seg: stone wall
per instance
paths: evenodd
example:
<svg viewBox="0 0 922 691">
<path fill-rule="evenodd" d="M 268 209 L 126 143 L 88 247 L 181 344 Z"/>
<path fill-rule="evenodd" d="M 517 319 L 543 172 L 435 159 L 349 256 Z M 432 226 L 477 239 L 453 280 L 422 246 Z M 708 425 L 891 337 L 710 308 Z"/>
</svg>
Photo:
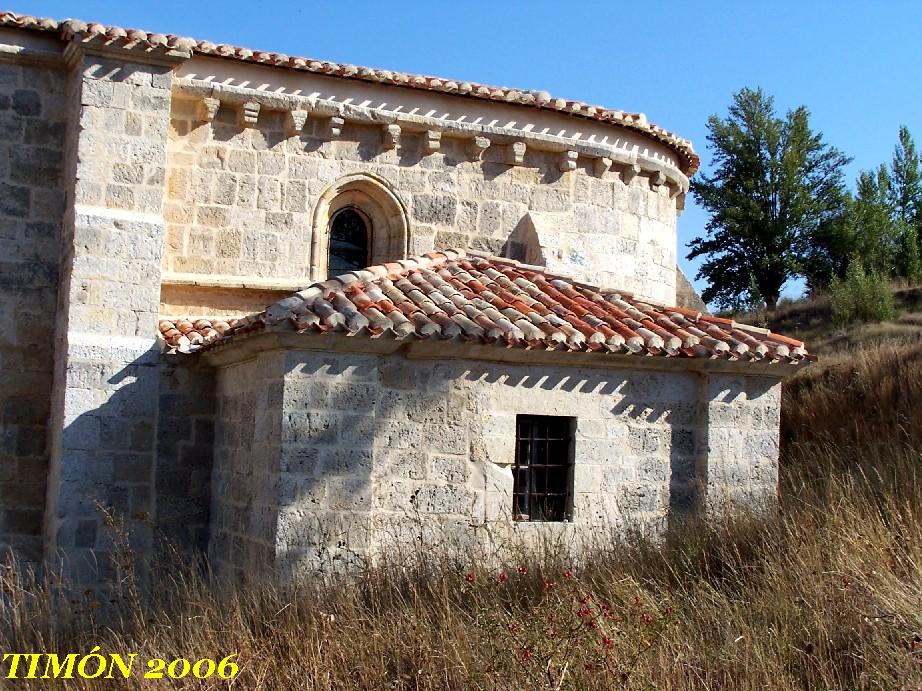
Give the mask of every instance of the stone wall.
<svg viewBox="0 0 922 691">
<path fill-rule="evenodd" d="M 781 398 L 781 382 L 773 379 L 724 375 L 708 379 L 706 392 L 707 408 L 708 454 L 707 492 L 708 510 L 713 513 L 723 512 L 733 508 L 751 507 L 776 496 L 778 484 L 778 465 Z"/>
<path fill-rule="evenodd" d="M 112 544 L 95 504 L 111 507 L 124 517 L 142 566 L 149 556 L 153 530 L 157 416 L 160 379 L 160 351 L 156 340 L 164 233 L 162 197 L 172 73 L 169 62 L 138 55 L 139 63 L 98 56 L 78 48 L 71 58 L 67 106 L 74 115 L 69 135 L 66 174 L 72 186 L 63 216 L 61 280 L 56 321 L 55 381 L 50 422 L 51 450 L 48 501 L 44 526 L 47 561 L 64 565 L 66 574 L 80 583 L 91 584 L 106 573 Z"/>
<path fill-rule="evenodd" d="M 216 432 L 211 490 L 211 527 L 208 554 L 215 572 L 242 582 L 248 579 L 258 580 L 275 564 L 279 502 L 281 498 L 279 457 L 281 448 L 283 365 L 284 355 L 280 353 L 264 353 L 257 358 L 225 369 L 218 378 L 216 390 Z"/>
<path fill-rule="evenodd" d="M 46 67 L 0 63 L 0 549 L 14 547 L 22 559 L 40 561 L 48 459 L 46 447 L 46 422 L 50 408 L 53 372 L 54 315 L 57 293 L 62 218 L 64 199 L 62 172 L 66 122 L 65 94 L 66 72 Z"/>
<path fill-rule="evenodd" d="M 258 563 L 273 561 L 283 579 L 316 570 L 359 563 L 393 544 L 444 544 L 452 539 L 483 548 L 487 541 L 555 536 L 569 540 L 630 526 L 658 532 L 668 516 L 680 516 L 705 505 L 717 506 L 730 495 L 741 499 L 751 492 L 761 500 L 774 491 L 777 463 L 777 386 L 773 380 L 716 376 L 683 372 L 408 360 L 397 354 L 383 356 L 287 351 L 219 370 L 219 430 L 216 451 L 215 520 L 211 554 L 221 556 L 221 571 L 242 577 L 252 563 L 246 555 L 259 554 Z M 576 418 L 572 523 L 512 523 L 510 510 L 517 414 L 557 415 Z M 260 535 L 258 547 L 234 556 L 222 535 L 232 534 L 244 545 L 249 535 Z M 220 509 L 234 496 L 232 510 Z M 707 432 L 709 417 L 717 427 Z"/>
<path fill-rule="evenodd" d="M 261 110 L 256 123 L 241 123 L 238 111 L 222 103 L 211 122 L 204 121 L 201 102 L 174 94 L 170 134 L 166 208 L 167 234 L 163 271 L 169 274 L 196 274 L 205 279 L 241 284 L 244 278 L 268 279 L 293 287 L 310 282 L 309 258 L 316 208 L 324 191 L 346 175 L 367 174 L 385 182 L 409 212 L 409 255 L 449 247 L 468 247 L 537 262 L 590 283 L 617 287 L 670 304 L 675 299 L 676 199 L 665 185 L 651 189 L 650 178 L 637 174 L 626 184 L 620 173 L 612 169 L 598 176 L 590 160 L 577 159 L 575 171 L 560 172 L 558 153 L 527 149 L 521 166 L 508 164 L 506 146 L 488 147 L 480 160 L 470 160 L 467 140 L 442 136 L 437 151 L 426 150 L 425 133 L 404 131 L 396 148 L 385 146 L 382 126 L 346 122 L 335 139 L 330 138 L 329 119 L 309 117 L 299 135 L 289 136 L 283 111 Z M 266 303 L 255 295 L 253 304 L 261 308 Z M 184 299 L 176 295 L 170 301 L 181 304 Z"/>
</svg>

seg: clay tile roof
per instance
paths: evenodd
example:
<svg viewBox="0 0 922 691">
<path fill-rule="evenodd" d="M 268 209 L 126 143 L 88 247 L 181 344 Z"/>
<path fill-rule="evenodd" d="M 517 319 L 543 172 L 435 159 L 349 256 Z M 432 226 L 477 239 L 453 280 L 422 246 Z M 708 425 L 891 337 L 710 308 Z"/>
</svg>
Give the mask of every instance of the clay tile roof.
<svg viewBox="0 0 922 691">
<path fill-rule="evenodd" d="M 65 39 L 86 38 L 124 46 L 144 45 L 267 65 L 356 80 L 397 85 L 408 88 L 442 92 L 562 112 L 576 116 L 610 123 L 640 132 L 666 145 L 678 154 L 684 174 L 692 176 L 701 163 L 689 141 L 647 121 L 643 113 L 631 113 L 587 104 L 582 102 L 553 97 L 545 91 L 528 91 L 505 87 L 495 87 L 428 76 L 410 74 L 291 56 L 279 53 L 256 51 L 241 47 L 146 31 L 71 19 L 58 20 L 22 15 L 7 11 L 0 11 L 0 26 L 56 33 Z"/>
<path fill-rule="evenodd" d="M 815 358 L 807 353 L 802 342 L 759 328 L 685 309 L 644 302 L 628 293 L 603 290 L 548 273 L 541 268 L 473 251 L 447 250 L 398 263 L 384 272 L 375 267 L 318 283 L 273 304 L 260 313 L 237 320 L 160 321 L 160 333 L 170 351 L 188 353 L 227 345 L 251 332 L 267 330 L 321 333 L 334 332 L 357 337 L 388 337 L 398 339 L 459 340 L 512 348 L 594 352 L 680 358 L 703 358 L 772 363 L 801 363 Z"/>
</svg>

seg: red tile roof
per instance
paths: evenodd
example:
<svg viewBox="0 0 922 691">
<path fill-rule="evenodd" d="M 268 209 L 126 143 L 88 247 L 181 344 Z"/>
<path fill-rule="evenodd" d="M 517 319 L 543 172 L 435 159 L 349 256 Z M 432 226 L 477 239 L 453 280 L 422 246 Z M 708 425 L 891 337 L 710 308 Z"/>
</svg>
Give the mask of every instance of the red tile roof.
<svg viewBox="0 0 922 691">
<path fill-rule="evenodd" d="M 241 47 L 146 31 L 71 19 L 57 20 L 0 11 L 0 26 L 57 33 L 65 39 L 75 37 L 102 41 L 108 44 L 129 47 L 140 45 L 155 48 L 164 48 L 338 77 L 432 91 L 436 91 L 557 111 L 610 123 L 641 132 L 673 149 L 680 157 L 684 173 L 690 177 L 699 167 L 699 158 L 688 140 L 646 121 L 645 116 L 554 97 L 543 91 L 527 91 L 506 87 L 493 87 L 475 83 L 323 61 L 271 52 L 256 51 Z"/>
<path fill-rule="evenodd" d="M 237 320 L 160 321 L 160 331 L 170 350 L 192 352 L 234 342 L 238 336 L 265 329 L 323 333 L 336 332 L 351 336 L 408 339 L 452 339 L 513 348 L 595 352 L 685 358 L 718 358 L 730 360 L 796 363 L 812 359 L 801 342 L 752 326 L 678 307 L 656 305 L 625 293 L 599 289 L 506 259 L 470 251 L 448 250 L 352 272 L 318 283 L 279 301 L 262 312 Z"/>
</svg>

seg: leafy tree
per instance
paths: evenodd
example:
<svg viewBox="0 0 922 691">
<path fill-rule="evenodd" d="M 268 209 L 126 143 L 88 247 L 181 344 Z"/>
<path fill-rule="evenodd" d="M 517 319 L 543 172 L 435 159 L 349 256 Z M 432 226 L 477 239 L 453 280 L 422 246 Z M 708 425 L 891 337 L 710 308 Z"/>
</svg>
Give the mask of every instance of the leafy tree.
<svg viewBox="0 0 922 691">
<path fill-rule="evenodd" d="M 897 240 L 895 273 L 912 281 L 922 280 L 922 261 L 920 261 L 919 236 L 922 225 L 922 173 L 919 156 L 908 128 L 901 125 L 890 168 L 892 181 L 889 197 L 897 230 Z"/>
<path fill-rule="evenodd" d="M 920 163 L 915 144 L 907 127 L 901 125 L 898 135 L 898 142 L 895 148 L 890 168 L 892 181 L 888 194 L 889 199 L 894 211 L 895 219 L 909 225 L 918 225 L 922 220 L 922 173 L 920 173 Z"/>
<path fill-rule="evenodd" d="M 824 142 L 821 134 L 810 129 L 808 111 L 803 106 L 788 112 L 783 119 L 776 114 L 772 98 L 759 90 L 745 88 L 735 94 L 727 117 L 710 116 L 708 141 L 714 157 L 714 174 L 692 182 L 692 190 L 699 203 L 711 213 L 706 237 L 695 238 L 690 244 L 689 260 L 703 255 L 706 259 L 697 275 L 710 283 L 702 295 L 706 301 L 725 307 L 754 299 L 753 286 L 767 306 L 774 309 L 785 281 L 801 272 L 803 257 L 813 238 L 831 224 L 841 222 L 846 199 L 841 170 L 851 160 Z"/>
</svg>

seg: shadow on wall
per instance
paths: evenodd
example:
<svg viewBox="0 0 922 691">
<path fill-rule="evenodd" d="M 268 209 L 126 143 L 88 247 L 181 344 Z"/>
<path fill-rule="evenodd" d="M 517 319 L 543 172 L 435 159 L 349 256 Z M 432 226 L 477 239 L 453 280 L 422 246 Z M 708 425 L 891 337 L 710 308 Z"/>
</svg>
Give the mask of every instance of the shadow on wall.
<svg viewBox="0 0 922 691">
<path fill-rule="evenodd" d="M 56 505 L 55 515 L 45 519 L 55 531 L 60 556 L 66 557 L 64 573 L 85 584 L 108 579 L 112 574 L 113 534 L 105 525 L 97 503 L 122 519 L 143 572 L 155 540 L 165 538 L 186 548 L 205 549 L 207 540 L 214 418 L 213 372 L 191 366 L 167 363 L 155 347 L 127 365 L 109 360 L 85 360 L 69 364 L 66 405 L 102 399 L 106 402 L 75 417 L 65 425 L 61 438 L 57 481 L 51 481 L 49 510 Z"/>
</svg>

